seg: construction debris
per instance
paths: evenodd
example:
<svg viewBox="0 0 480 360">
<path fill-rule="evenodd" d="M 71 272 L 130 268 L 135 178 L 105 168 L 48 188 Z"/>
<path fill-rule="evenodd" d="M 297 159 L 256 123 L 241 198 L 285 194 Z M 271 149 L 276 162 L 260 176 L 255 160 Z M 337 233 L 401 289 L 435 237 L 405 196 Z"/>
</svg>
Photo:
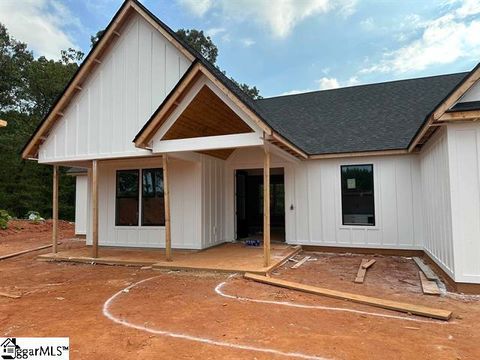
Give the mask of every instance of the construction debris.
<svg viewBox="0 0 480 360">
<path fill-rule="evenodd" d="M 354 281 L 356 283 L 363 283 L 366 274 L 367 268 L 364 267 L 365 264 L 366 266 L 369 262 L 369 260 L 367 259 L 362 259 L 357 275 Z"/>
<path fill-rule="evenodd" d="M 437 275 L 432 271 L 430 267 L 423 262 L 419 257 L 413 257 L 413 260 L 423 273 L 428 280 L 438 281 L 439 279 Z"/>
<path fill-rule="evenodd" d="M 31 249 L 29 249 L 13 253 L 1 256 L 0 255 L 0 260 L 2 260 L 14 257 L 28 253 L 45 249 L 52 247 L 52 244 L 48 245 L 46 245 L 38 247 Z M 58 245 L 61 245 L 61 242 L 58 242 Z"/>
<path fill-rule="evenodd" d="M 422 271 L 419 271 L 419 275 L 422 287 L 423 293 L 429 295 L 440 295 L 441 293 L 436 281 L 430 280 L 428 280 Z"/>
<path fill-rule="evenodd" d="M 290 268 L 295 269 L 299 267 L 303 264 L 310 259 L 310 256 L 305 256 L 304 258 L 299 261 Z"/>
<path fill-rule="evenodd" d="M 283 280 L 249 273 L 245 273 L 244 278 L 267 284 L 308 293 L 330 297 L 338 299 L 348 300 L 354 302 L 372 306 L 426 317 L 448 321 L 451 317 L 453 312 L 446 310 L 438 309 L 417 305 L 404 303 L 361 295 L 326 289 Z"/>
<path fill-rule="evenodd" d="M 22 297 L 19 295 L 12 294 L 0 292 L 0 296 L 3 297 L 5 297 L 15 299 Z"/>
<path fill-rule="evenodd" d="M 376 261 L 377 260 L 373 259 L 371 260 L 361 266 L 365 269 L 367 269 L 373 265 Z"/>
</svg>

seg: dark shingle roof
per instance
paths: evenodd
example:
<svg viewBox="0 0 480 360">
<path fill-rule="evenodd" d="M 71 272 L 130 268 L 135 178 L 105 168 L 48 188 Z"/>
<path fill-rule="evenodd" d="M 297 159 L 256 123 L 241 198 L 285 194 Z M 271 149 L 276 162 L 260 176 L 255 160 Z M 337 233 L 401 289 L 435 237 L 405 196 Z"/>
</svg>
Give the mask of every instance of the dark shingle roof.
<svg viewBox="0 0 480 360">
<path fill-rule="evenodd" d="M 468 73 L 453 74 L 389 82 L 276 97 L 257 100 L 256 104 L 260 110 L 262 115 L 271 125 L 277 131 L 308 154 L 320 154 L 401 149 L 406 149 L 429 114 L 464 78 Z"/>
<path fill-rule="evenodd" d="M 454 106 L 447 112 L 464 111 L 468 111 L 479 110 L 480 108 L 480 101 L 472 101 L 468 102 L 464 102 L 458 103 Z"/>
</svg>

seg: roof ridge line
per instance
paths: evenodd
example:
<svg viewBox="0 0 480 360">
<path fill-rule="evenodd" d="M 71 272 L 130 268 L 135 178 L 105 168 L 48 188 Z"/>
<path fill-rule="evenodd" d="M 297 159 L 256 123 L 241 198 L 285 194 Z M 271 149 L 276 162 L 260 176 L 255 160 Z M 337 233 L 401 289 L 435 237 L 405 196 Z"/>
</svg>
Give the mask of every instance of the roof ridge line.
<svg viewBox="0 0 480 360">
<path fill-rule="evenodd" d="M 428 79 L 439 77 L 452 76 L 456 75 L 467 74 L 471 71 L 461 71 L 461 72 L 433 75 L 429 76 L 425 76 L 414 78 L 390 80 L 373 83 L 365 84 L 361 84 L 341 87 L 328 89 L 307 91 L 298 93 L 291 94 L 277 95 L 269 97 L 265 97 L 260 99 L 254 99 L 255 102 L 259 102 L 263 100 L 267 100 L 285 97 L 297 96 L 316 93 L 334 91 L 339 91 L 339 90 L 355 88 L 372 86 L 386 84 L 401 82 L 410 81 L 415 80 Z"/>
</svg>

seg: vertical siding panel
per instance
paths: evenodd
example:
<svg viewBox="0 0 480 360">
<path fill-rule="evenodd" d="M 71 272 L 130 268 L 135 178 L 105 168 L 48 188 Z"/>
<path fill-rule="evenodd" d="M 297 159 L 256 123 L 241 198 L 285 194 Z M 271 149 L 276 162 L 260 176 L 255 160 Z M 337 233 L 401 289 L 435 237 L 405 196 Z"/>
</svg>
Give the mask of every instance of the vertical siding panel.
<svg viewBox="0 0 480 360">
<path fill-rule="evenodd" d="M 175 85 L 188 68 L 190 62 L 155 29 L 142 18 L 138 16 L 133 16 L 100 64 L 96 64 L 90 75 L 82 85 L 82 89 L 72 100 L 69 107 L 65 112 L 66 128 L 59 139 L 63 144 L 50 142 L 51 150 L 42 151 L 50 144 L 46 141 L 40 148 L 41 161 L 52 160 L 51 154 L 58 158 L 81 159 L 87 155 L 117 156 L 138 154 L 149 155 L 146 151 L 135 148 L 132 141 L 138 131 Z M 77 112 L 72 110 L 77 106 Z M 78 141 L 73 139 L 78 136 Z"/>
</svg>

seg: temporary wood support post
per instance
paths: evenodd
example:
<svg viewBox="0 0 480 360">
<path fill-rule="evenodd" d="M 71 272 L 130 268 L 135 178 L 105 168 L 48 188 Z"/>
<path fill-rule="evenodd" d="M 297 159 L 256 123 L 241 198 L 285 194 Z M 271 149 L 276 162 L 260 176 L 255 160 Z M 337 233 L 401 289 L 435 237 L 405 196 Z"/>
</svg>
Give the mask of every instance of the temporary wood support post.
<svg viewBox="0 0 480 360">
<path fill-rule="evenodd" d="M 264 260 L 264 266 L 266 267 L 270 266 L 270 155 L 269 150 L 266 145 L 264 148 L 264 187 L 263 191 L 264 211 L 263 236 Z"/>
<path fill-rule="evenodd" d="M 92 176 L 91 183 L 92 189 L 91 193 L 92 199 L 91 197 L 92 207 L 92 257 L 97 259 L 98 255 L 98 164 L 97 160 L 93 160 L 92 163 L 92 173 L 91 171 Z"/>
<path fill-rule="evenodd" d="M 53 245 L 52 249 L 53 253 L 57 253 L 58 249 L 57 250 L 58 234 L 58 201 L 59 179 L 59 169 L 57 165 L 53 165 L 53 180 L 52 203 L 52 216 L 53 224 L 52 233 L 52 239 Z"/>
<path fill-rule="evenodd" d="M 170 208 L 170 197 L 169 186 L 168 163 L 168 155 L 164 153 L 162 157 L 163 159 L 163 173 L 164 195 L 165 217 L 165 245 L 166 261 L 172 261 L 171 240 L 171 231 Z"/>
</svg>

